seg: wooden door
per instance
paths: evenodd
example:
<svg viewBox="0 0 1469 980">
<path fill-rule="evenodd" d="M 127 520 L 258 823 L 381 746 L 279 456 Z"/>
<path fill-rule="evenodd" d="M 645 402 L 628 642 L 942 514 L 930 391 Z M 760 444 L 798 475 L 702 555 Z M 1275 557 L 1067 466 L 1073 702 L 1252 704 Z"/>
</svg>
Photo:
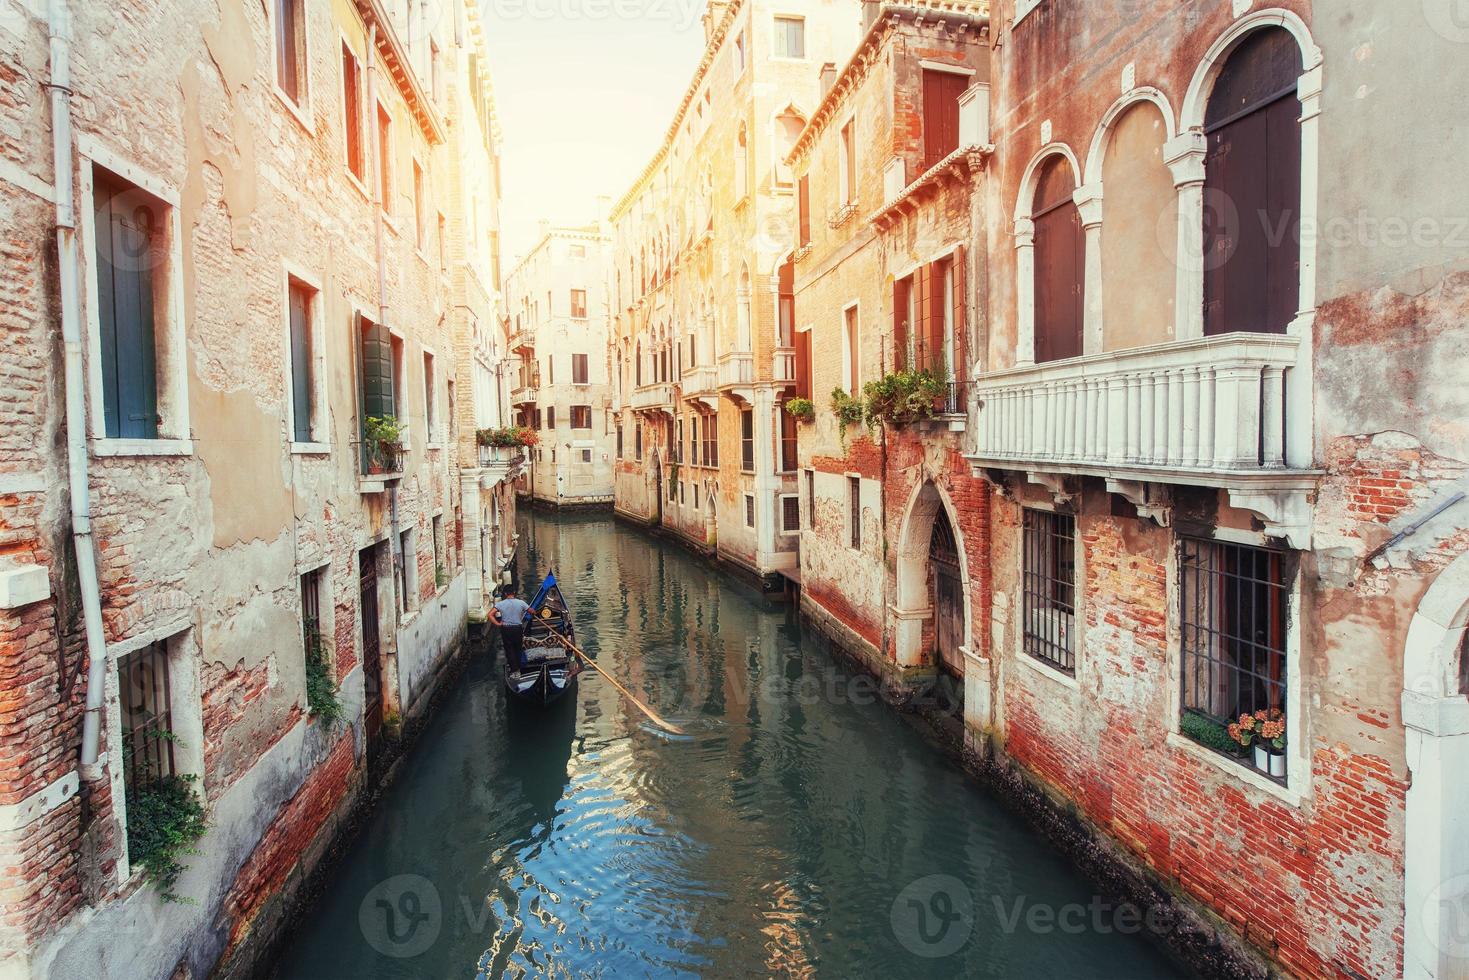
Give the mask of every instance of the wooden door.
<svg viewBox="0 0 1469 980">
<path fill-rule="evenodd" d="M 932 605 L 934 612 L 934 643 L 937 662 L 941 668 L 961 680 L 964 673 L 963 656 L 961 650 L 964 640 L 964 598 L 958 551 L 953 531 L 945 515 L 941 511 L 935 518 L 931 535 L 929 554 L 933 588 Z"/>
<path fill-rule="evenodd" d="M 359 551 L 359 605 L 361 617 L 364 688 L 364 727 L 367 738 L 371 740 L 380 729 L 383 717 L 383 691 L 379 629 L 377 565 L 378 545 Z"/>
<path fill-rule="evenodd" d="M 1068 164 L 1062 157 L 1054 155 L 1046 165 L 1037 186 L 1034 215 L 1034 304 L 1035 360 L 1041 362 L 1077 357 L 1082 353 L 1084 242 L 1078 211 L 1072 197 L 1075 187 Z"/>
</svg>

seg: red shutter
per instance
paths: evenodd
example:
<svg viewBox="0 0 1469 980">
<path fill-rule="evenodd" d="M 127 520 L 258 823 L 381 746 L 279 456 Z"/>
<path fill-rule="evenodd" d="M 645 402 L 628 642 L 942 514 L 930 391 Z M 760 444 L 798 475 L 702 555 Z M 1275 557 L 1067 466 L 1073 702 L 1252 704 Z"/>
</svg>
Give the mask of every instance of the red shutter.
<svg viewBox="0 0 1469 980">
<path fill-rule="evenodd" d="M 923 99 L 923 121 L 925 152 L 925 169 L 934 165 L 959 147 L 959 98 L 968 86 L 968 77 L 959 73 L 925 70 L 922 73 Z"/>
<path fill-rule="evenodd" d="M 936 370 L 943 361 L 945 354 L 944 304 L 944 262 L 937 262 L 928 266 L 928 283 L 930 294 L 927 339 L 928 358 L 925 369 Z"/>
<path fill-rule="evenodd" d="M 811 399 L 811 367 L 810 360 L 811 356 L 810 331 L 795 332 L 795 381 L 796 397 Z"/>
<path fill-rule="evenodd" d="M 950 366 L 950 376 L 961 382 L 968 378 L 966 310 L 966 251 L 962 244 L 955 249 L 952 258 L 952 295 L 954 346 L 954 364 Z"/>
<path fill-rule="evenodd" d="M 810 207 L 809 175 L 802 175 L 799 180 L 798 189 L 799 237 L 798 244 L 802 246 L 809 244 L 811 240 Z"/>
<path fill-rule="evenodd" d="M 929 270 L 928 266 L 920 266 L 913 274 L 911 287 L 915 293 L 915 322 L 912 326 L 912 333 L 915 345 L 914 369 L 922 369 L 928 362 L 929 353 L 928 348 L 930 308 Z"/>
<path fill-rule="evenodd" d="M 912 282 L 905 278 L 895 280 L 893 290 L 893 309 L 894 369 L 900 371 L 907 369 L 907 347 L 908 325 L 906 321 L 909 291 Z"/>
</svg>

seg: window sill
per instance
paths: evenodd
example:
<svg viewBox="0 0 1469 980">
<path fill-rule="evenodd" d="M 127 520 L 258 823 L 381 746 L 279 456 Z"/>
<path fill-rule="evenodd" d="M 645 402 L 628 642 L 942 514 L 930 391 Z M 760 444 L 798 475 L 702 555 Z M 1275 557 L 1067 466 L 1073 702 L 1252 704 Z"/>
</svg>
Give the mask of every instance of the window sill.
<svg viewBox="0 0 1469 980">
<path fill-rule="evenodd" d="M 1079 683 L 1074 674 L 1069 675 L 1049 665 L 1021 649 L 1017 654 L 1018 660 L 1041 675 L 1073 691 L 1079 691 Z"/>
<path fill-rule="evenodd" d="M 194 452 L 192 439 L 161 438 L 157 439 L 98 438 L 93 440 L 92 449 L 93 456 L 101 457 L 156 456 L 191 456 Z"/>
<path fill-rule="evenodd" d="M 321 442 L 303 442 L 291 441 L 290 446 L 290 453 L 301 455 L 328 455 L 331 451 L 331 443 Z"/>
<path fill-rule="evenodd" d="M 1236 778 L 1247 785 L 1266 793 L 1293 808 L 1299 809 L 1302 803 L 1302 794 L 1278 783 L 1242 764 L 1231 760 L 1197 743 L 1179 732 L 1169 731 L 1166 741 L 1169 746 L 1183 752 Z"/>
<path fill-rule="evenodd" d="M 344 163 L 343 170 L 349 184 L 352 187 L 358 192 L 367 203 L 372 204 L 371 196 L 362 180 L 352 170 L 350 166 Z"/>
<path fill-rule="evenodd" d="M 294 102 L 291 98 L 279 85 L 273 81 L 272 88 L 279 101 L 283 104 L 290 114 L 308 135 L 315 136 L 314 128 L 309 116 L 309 105 L 301 105 Z"/>
</svg>

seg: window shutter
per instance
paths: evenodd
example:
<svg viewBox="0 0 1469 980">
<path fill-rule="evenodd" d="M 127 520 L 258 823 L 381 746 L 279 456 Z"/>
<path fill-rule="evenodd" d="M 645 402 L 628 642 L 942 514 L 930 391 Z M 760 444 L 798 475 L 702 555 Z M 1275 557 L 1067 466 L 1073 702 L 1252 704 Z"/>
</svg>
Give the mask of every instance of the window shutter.
<svg viewBox="0 0 1469 980">
<path fill-rule="evenodd" d="M 307 296 L 303 290 L 293 286 L 288 289 L 292 374 L 293 420 L 293 438 L 298 442 L 310 442 L 312 437 L 311 414 L 311 373 L 307 310 Z"/>
<path fill-rule="evenodd" d="M 152 224 L 157 213 L 136 200 L 127 207 L 118 206 L 117 197 L 127 189 L 99 174 L 96 184 L 98 294 L 104 382 L 104 429 L 109 438 L 157 438 L 158 432 L 152 266 L 150 258 Z"/>
<path fill-rule="evenodd" d="M 944 312 L 945 298 L 943 294 L 945 286 L 942 261 L 927 265 L 929 300 L 928 306 L 927 341 L 928 354 L 927 363 L 923 366 L 928 370 L 937 370 L 942 363 L 946 354 Z"/>
<path fill-rule="evenodd" d="M 913 368 L 920 369 L 926 366 L 931 353 L 927 348 L 929 341 L 929 319 L 931 315 L 931 291 L 929 287 L 930 268 L 925 265 L 916 269 L 912 277 L 910 288 L 915 292 L 914 308 L 915 312 L 915 321 L 911 328 L 915 352 Z"/>
<path fill-rule="evenodd" d="M 809 174 L 801 176 L 798 186 L 799 240 L 798 244 L 802 246 L 810 244 L 811 238 Z"/>
<path fill-rule="evenodd" d="M 959 98 L 968 86 L 968 77 L 959 73 L 925 70 L 923 74 L 923 122 L 925 149 L 925 169 L 932 167 L 958 147 L 959 135 Z"/>
<path fill-rule="evenodd" d="M 811 331 L 798 331 L 794 334 L 795 344 L 795 382 L 796 396 L 810 399 L 812 386 L 810 361 L 811 355 Z"/>
<path fill-rule="evenodd" d="M 949 366 L 950 377 L 962 382 L 968 378 L 968 363 L 966 315 L 966 251 L 964 245 L 958 245 L 954 251 L 951 262 L 952 274 L 952 289 L 951 304 L 953 312 L 954 364 Z"/>
<path fill-rule="evenodd" d="M 895 280 L 893 290 L 893 310 L 894 366 L 896 370 L 905 370 L 908 366 L 908 332 L 909 326 L 906 321 L 911 281 L 905 278 Z"/>
<path fill-rule="evenodd" d="M 391 336 L 386 326 L 361 318 L 363 381 L 363 404 L 364 418 L 394 416 L 395 410 Z"/>
</svg>

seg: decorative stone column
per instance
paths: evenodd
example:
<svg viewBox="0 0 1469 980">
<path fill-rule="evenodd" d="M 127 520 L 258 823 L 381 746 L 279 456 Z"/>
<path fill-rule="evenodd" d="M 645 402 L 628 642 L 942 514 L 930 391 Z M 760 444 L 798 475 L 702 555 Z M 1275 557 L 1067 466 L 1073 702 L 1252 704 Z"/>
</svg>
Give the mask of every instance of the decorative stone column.
<svg viewBox="0 0 1469 980">
<path fill-rule="evenodd" d="M 775 389 L 767 384 L 755 388 L 752 394 L 755 437 L 756 549 L 758 564 L 764 566 L 767 560 L 772 560 L 776 550 L 776 527 L 775 498 L 780 485 L 775 462 L 775 441 L 777 429 L 775 422 Z"/>
<path fill-rule="evenodd" d="M 1034 259 L 1035 230 L 1033 220 L 1027 217 L 1016 220 L 1014 230 L 1016 256 L 1017 332 L 1016 339 L 1015 362 L 1017 366 L 1035 364 L 1034 286 L 1035 282 Z"/>
<path fill-rule="evenodd" d="M 1203 305 L 1204 242 L 1203 235 L 1206 138 L 1201 130 L 1189 130 L 1166 141 L 1163 148 L 1164 161 L 1172 174 L 1178 197 L 1177 218 L 1175 312 L 1175 340 L 1183 341 L 1202 337 L 1204 332 Z"/>
<path fill-rule="evenodd" d="M 1103 328 L 1103 286 L 1101 244 L 1103 213 L 1102 188 L 1096 184 L 1085 184 L 1073 192 L 1073 200 L 1077 207 L 1084 235 L 1084 289 L 1083 354 L 1094 354 L 1104 350 Z"/>
</svg>

